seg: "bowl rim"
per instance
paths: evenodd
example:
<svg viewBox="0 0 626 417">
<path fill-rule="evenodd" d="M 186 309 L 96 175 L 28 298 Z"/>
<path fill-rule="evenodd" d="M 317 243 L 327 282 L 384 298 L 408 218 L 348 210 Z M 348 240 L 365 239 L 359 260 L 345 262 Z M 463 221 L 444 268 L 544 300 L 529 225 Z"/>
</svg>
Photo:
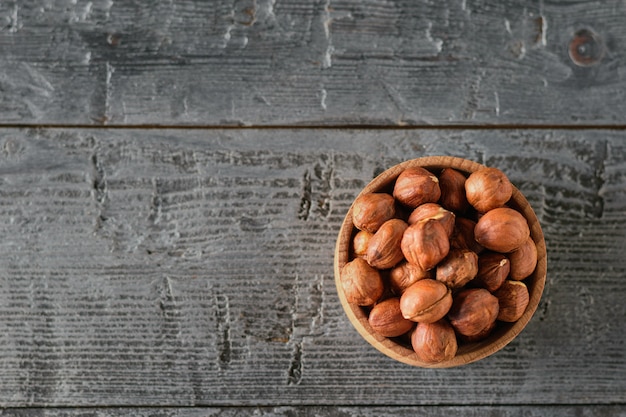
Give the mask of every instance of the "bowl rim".
<svg viewBox="0 0 626 417">
<path fill-rule="evenodd" d="M 529 290 L 529 304 L 520 319 L 513 323 L 500 323 L 489 337 L 481 341 L 460 346 L 456 356 L 449 360 L 433 364 L 420 361 L 413 350 L 398 343 L 394 340 L 377 334 L 370 326 L 363 308 L 348 302 L 343 292 L 340 279 L 341 268 L 349 261 L 351 240 L 356 230 L 352 221 L 352 212 L 354 201 L 363 194 L 389 189 L 399 174 L 408 168 L 420 167 L 435 171 L 447 168 L 453 168 L 467 174 L 487 166 L 467 159 L 450 156 L 427 156 L 408 160 L 390 167 L 378 175 L 363 188 L 355 198 L 344 218 L 336 241 L 334 257 L 334 271 L 336 288 L 343 309 L 352 325 L 365 340 L 382 353 L 393 359 L 409 365 L 426 368 L 447 368 L 465 365 L 487 357 L 500 350 L 512 341 L 526 326 L 536 311 L 543 293 L 547 272 L 547 252 L 542 228 L 534 211 L 522 193 L 514 185 L 512 196 L 508 204 L 522 214 L 528 222 L 531 236 L 537 247 L 537 265 L 532 275 L 523 280 L 527 285 Z"/>
</svg>

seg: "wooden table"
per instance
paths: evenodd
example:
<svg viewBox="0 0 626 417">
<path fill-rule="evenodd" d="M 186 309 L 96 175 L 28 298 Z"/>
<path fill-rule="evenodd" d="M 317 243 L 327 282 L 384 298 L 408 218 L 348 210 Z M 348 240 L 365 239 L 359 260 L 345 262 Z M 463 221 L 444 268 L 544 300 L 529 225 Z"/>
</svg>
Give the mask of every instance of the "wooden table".
<svg viewBox="0 0 626 417">
<path fill-rule="evenodd" d="M 350 0 L 153 0 L 149 2 L 126 0 L 3 0 L 0 6 L 0 414 L 4 416 L 436 416 L 626 416 L 626 46 L 625 1 Z M 526 195 L 541 220 L 548 249 L 548 280 L 538 312 L 521 335 L 499 353 L 463 368 L 436 370 L 413 368 L 387 359 L 358 336 L 343 313 L 334 286 L 332 259 L 337 230 L 353 197 L 376 174 L 399 161 L 427 155 L 455 155 L 501 168 Z"/>
</svg>

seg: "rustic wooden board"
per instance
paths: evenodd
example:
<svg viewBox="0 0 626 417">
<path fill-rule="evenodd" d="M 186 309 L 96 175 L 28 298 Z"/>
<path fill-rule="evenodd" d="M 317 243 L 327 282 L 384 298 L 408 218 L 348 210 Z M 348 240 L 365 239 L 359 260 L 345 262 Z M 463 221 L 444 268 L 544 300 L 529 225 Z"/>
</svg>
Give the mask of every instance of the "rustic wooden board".
<svg viewBox="0 0 626 417">
<path fill-rule="evenodd" d="M 0 124 L 229 125 L 332 125 L 355 124 L 412 125 L 451 124 L 562 124 L 626 125 L 626 81 L 622 64 L 626 41 L 623 25 L 626 15 L 623 1 L 509 1 L 465 0 L 421 1 L 285 0 L 220 0 L 211 2 L 154 0 L 149 7 L 132 0 L 106 0 L 10 1 L 0 3 Z M 592 31 L 597 37 L 574 63 L 568 52 L 570 42 L 580 30 Z M 589 65 L 584 57 L 599 57 Z"/>
<path fill-rule="evenodd" d="M 309 417 L 329 416 L 334 417 L 383 417 L 390 416 L 411 417 L 415 416 L 434 417 L 464 416 L 469 417 L 497 416 L 504 417 L 543 417 L 547 416 L 562 417 L 580 416 L 585 417 L 599 416 L 606 417 L 626 417 L 626 408 L 617 405 L 609 406 L 562 406 L 473 406 L 469 407 L 457 406 L 424 406 L 402 407 L 341 407 L 307 406 L 251 407 L 238 407 L 218 408 L 214 407 L 172 408 L 96 408 L 64 409 L 46 408 L 14 409 L 2 410 L 0 415 L 8 417 L 98 417 L 104 416 L 145 417 L 228 417 L 251 416 L 276 417 L 292 417 L 296 416 Z"/>
<path fill-rule="evenodd" d="M 235 130 L 0 129 L 0 367 L 0 407 L 86 406 L 319 405 L 626 404 L 626 303 L 626 258 L 626 133 L 622 131 L 514 130 L 421 130 L 239 129 Z M 389 360 L 358 337 L 340 308 L 332 273 L 332 256 L 338 227 L 353 197 L 377 172 L 408 158 L 439 154 L 460 156 L 502 168 L 529 199 L 543 224 L 548 250 L 548 282 L 538 312 L 518 339 L 494 356 L 460 369 L 432 370 L 413 368 Z M 612 415 L 624 415 L 619 406 Z"/>
</svg>

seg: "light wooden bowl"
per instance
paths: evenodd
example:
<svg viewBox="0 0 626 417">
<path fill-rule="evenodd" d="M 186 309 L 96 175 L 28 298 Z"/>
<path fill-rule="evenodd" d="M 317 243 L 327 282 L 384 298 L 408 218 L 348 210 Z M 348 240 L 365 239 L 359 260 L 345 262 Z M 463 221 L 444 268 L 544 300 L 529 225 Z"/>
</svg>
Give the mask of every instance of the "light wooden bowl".
<svg viewBox="0 0 626 417">
<path fill-rule="evenodd" d="M 368 322 L 366 309 L 348 302 L 343 292 L 339 276 L 341 269 L 350 259 L 352 237 L 358 232 L 352 222 L 352 206 L 349 210 L 342 224 L 336 244 L 334 263 L 335 282 L 342 306 L 350 321 L 363 338 L 380 351 L 391 358 L 410 365 L 429 368 L 444 368 L 455 367 L 471 363 L 484 358 L 500 350 L 515 338 L 525 327 L 537 309 L 545 285 L 547 265 L 546 247 L 542 230 L 539 222 L 529 203 L 516 187 L 514 188 L 512 198 L 508 204 L 519 212 L 528 220 L 531 236 L 537 246 L 538 258 L 537 267 L 532 275 L 524 280 L 529 290 L 530 299 L 527 309 L 519 320 L 513 323 L 499 322 L 489 337 L 479 342 L 460 344 L 457 354 L 453 359 L 435 364 L 424 363 L 419 360 L 408 342 L 404 342 L 400 339 L 383 337 L 372 330 Z M 423 167 L 436 173 L 446 167 L 454 168 L 464 173 L 469 174 L 485 166 L 465 159 L 447 156 L 433 156 L 410 160 L 389 168 L 374 179 L 358 195 L 374 192 L 391 192 L 396 179 L 401 172 L 410 167 Z"/>
</svg>

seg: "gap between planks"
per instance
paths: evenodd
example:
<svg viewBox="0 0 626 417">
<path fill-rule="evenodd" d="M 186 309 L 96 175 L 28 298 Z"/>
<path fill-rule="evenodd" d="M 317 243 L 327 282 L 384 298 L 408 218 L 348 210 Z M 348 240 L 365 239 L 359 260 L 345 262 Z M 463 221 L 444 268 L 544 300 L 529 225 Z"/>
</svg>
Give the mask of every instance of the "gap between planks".
<svg viewBox="0 0 626 417">
<path fill-rule="evenodd" d="M 123 410 L 171 410 L 234 409 L 256 409 L 287 408 L 308 409 L 323 408 L 327 409 L 336 408 L 417 408 L 434 409 L 457 408 L 473 409 L 480 408 L 500 409 L 509 408 L 584 408 L 617 407 L 626 407 L 626 402 L 590 403 L 562 403 L 504 403 L 500 404 L 488 403 L 470 403 L 466 404 L 444 403 L 433 405 L 415 403 L 417 404 L 376 403 L 372 404 L 362 403 L 340 403 L 336 404 L 318 403 L 276 403 L 268 404 L 264 403 L 240 405 L 235 403 L 231 404 L 209 405 L 119 405 L 96 405 L 68 405 L 58 404 L 47 406 L 12 406 L 0 408 L 0 416 L 3 412 L 35 410 L 45 410 L 49 411 L 110 409 Z"/>
<path fill-rule="evenodd" d="M 130 130 L 394 130 L 398 131 L 407 130 L 574 130 L 578 131 L 587 130 L 606 130 L 617 131 L 626 130 L 626 125 L 622 124 L 612 125 L 604 125 L 582 124 L 578 125 L 556 124 L 506 124 L 492 125 L 444 124 L 410 125 L 406 126 L 377 124 L 338 124 L 316 125 L 297 124 L 293 125 L 171 125 L 157 125 L 147 124 L 129 125 L 107 124 L 96 125 L 88 124 L 0 124 L 0 129 L 75 129 Z"/>
</svg>

